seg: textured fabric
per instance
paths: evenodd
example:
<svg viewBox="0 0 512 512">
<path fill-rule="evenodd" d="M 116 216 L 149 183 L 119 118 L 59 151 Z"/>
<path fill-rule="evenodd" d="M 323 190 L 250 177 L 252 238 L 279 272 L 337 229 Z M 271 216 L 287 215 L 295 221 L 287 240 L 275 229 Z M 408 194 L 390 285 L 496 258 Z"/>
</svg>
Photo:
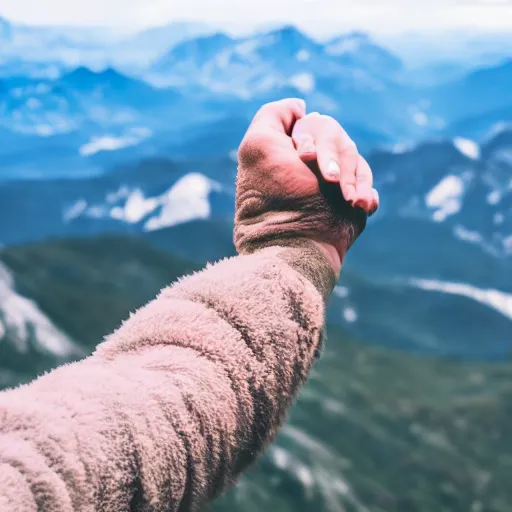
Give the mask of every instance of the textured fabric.
<svg viewBox="0 0 512 512">
<path fill-rule="evenodd" d="M 189 511 L 197 510 L 229 485 L 272 442 L 299 388 L 304 381 L 322 343 L 326 299 L 332 291 L 335 277 L 324 256 L 314 245 L 303 240 L 294 247 L 274 246 L 219 262 L 164 289 L 157 298 L 134 314 L 99 346 L 94 354 L 80 362 L 63 366 L 25 386 L 0 393 L 0 512 L 56 511 L 60 512 Z"/>
</svg>

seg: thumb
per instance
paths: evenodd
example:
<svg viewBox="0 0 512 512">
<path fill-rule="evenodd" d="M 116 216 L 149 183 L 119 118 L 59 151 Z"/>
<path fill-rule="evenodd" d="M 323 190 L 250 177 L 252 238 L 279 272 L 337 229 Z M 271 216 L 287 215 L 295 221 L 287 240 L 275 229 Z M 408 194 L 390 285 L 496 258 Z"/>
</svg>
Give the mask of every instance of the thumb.
<svg viewBox="0 0 512 512">
<path fill-rule="evenodd" d="M 306 102 L 298 98 L 290 98 L 268 103 L 260 108 L 254 117 L 248 131 L 255 129 L 262 130 L 274 130 L 290 136 L 295 123 L 306 115 Z"/>
</svg>

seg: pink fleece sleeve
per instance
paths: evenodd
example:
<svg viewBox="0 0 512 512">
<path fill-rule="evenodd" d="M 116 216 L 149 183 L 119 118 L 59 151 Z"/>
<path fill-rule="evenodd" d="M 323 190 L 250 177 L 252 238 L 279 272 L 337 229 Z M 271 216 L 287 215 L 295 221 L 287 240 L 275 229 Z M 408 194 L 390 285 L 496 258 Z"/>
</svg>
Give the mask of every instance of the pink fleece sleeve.
<svg viewBox="0 0 512 512">
<path fill-rule="evenodd" d="M 92 356 L 80 362 L 63 366 L 27 385 L 0 393 L 0 510 L 12 512 L 53 511 L 121 512 L 133 510 L 193 511 L 225 489 L 272 441 L 319 350 L 324 330 L 325 299 L 333 289 L 334 278 L 320 252 L 307 245 L 295 247 L 267 247 L 255 253 L 223 260 L 179 281 L 134 314 L 103 342 Z"/>
</svg>

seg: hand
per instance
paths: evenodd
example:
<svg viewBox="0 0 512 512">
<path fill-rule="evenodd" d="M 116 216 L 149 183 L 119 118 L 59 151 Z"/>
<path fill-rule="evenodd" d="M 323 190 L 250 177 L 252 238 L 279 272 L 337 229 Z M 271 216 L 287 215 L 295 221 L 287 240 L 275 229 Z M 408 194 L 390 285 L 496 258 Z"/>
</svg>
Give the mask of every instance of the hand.
<svg viewBox="0 0 512 512">
<path fill-rule="evenodd" d="M 338 275 L 345 253 L 365 227 L 367 214 L 373 212 L 378 205 L 378 199 L 371 187 L 371 170 L 358 155 L 356 147 L 334 119 L 316 114 L 307 116 L 305 103 L 298 99 L 288 99 L 264 105 L 256 114 L 239 148 L 235 222 L 235 246 L 240 253 L 248 253 L 257 249 L 259 244 L 272 240 L 295 238 L 309 238 L 321 246 L 330 260 L 334 270 Z M 339 169 L 339 176 L 332 176 L 332 169 Z M 338 164 L 331 164 L 331 159 Z"/>
<path fill-rule="evenodd" d="M 301 159 L 319 168 L 326 181 L 334 183 L 339 183 L 344 199 L 353 206 L 359 207 L 366 211 L 369 215 L 373 215 L 379 206 L 379 199 L 378 192 L 372 188 L 373 182 L 372 172 L 367 162 L 359 153 L 355 144 L 337 121 L 331 117 L 314 112 L 296 121 L 292 133 L 292 138 Z"/>
</svg>

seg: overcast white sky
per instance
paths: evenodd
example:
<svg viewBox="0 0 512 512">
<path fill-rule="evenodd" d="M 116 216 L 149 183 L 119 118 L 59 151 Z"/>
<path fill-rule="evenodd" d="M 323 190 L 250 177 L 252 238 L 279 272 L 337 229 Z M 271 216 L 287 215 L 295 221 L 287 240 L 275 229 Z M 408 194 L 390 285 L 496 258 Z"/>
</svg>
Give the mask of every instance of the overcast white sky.
<svg viewBox="0 0 512 512">
<path fill-rule="evenodd" d="M 0 0 L 0 15 L 12 20 L 38 24 L 110 25 L 136 28 L 163 24 L 175 20 L 193 20 L 220 23 L 228 22 L 248 26 L 256 23 L 287 22 L 310 28 L 316 31 L 325 28 L 326 31 L 357 28 L 386 33 L 429 29 L 468 28 L 490 30 L 512 30 L 512 0 Z"/>
</svg>

